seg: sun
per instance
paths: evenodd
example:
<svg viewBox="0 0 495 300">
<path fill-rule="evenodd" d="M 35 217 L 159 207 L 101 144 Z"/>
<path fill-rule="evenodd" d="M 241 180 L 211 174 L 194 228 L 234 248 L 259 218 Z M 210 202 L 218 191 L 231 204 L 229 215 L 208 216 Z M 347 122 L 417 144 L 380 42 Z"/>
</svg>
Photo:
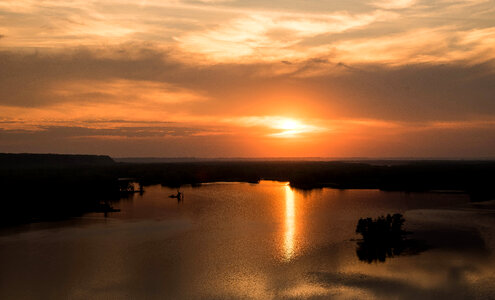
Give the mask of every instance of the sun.
<svg viewBox="0 0 495 300">
<path fill-rule="evenodd" d="M 300 136 L 300 134 L 309 132 L 313 131 L 314 127 L 302 123 L 301 121 L 289 118 L 282 118 L 274 121 L 271 127 L 281 131 L 271 134 L 271 136 L 280 137 L 291 138 L 295 137 Z"/>
<path fill-rule="evenodd" d="M 294 118 L 282 116 L 254 116 L 252 117 L 246 117 L 239 120 L 244 126 L 251 127 L 264 128 L 265 130 L 261 131 L 260 134 L 264 131 L 265 136 L 280 138 L 306 138 L 327 130 L 326 127 L 322 126 L 322 122 L 318 119 L 298 118 Z"/>
<path fill-rule="evenodd" d="M 281 121 L 280 127 L 278 128 L 285 130 L 295 130 L 301 127 L 301 125 L 298 121 L 290 119 L 286 119 L 286 120 Z"/>
</svg>

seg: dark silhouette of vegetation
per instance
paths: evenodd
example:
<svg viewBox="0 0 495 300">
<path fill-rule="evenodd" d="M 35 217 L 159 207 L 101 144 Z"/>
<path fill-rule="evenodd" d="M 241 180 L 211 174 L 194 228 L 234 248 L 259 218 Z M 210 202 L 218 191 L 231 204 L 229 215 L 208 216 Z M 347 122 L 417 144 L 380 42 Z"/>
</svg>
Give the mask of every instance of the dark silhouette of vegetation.
<svg viewBox="0 0 495 300">
<path fill-rule="evenodd" d="M 405 253 L 412 254 L 420 252 L 426 249 L 424 245 L 415 240 L 405 239 L 406 232 L 402 228 L 405 220 L 401 214 L 396 214 L 392 215 L 388 214 L 386 217 L 382 216 L 375 219 L 369 218 L 361 218 L 358 222 L 356 229 L 356 234 L 361 234 L 362 238 L 357 244 L 356 253 L 360 261 L 365 261 L 369 263 L 376 262 L 385 262 L 387 258 L 397 256 Z"/>
<path fill-rule="evenodd" d="M 495 191 L 492 187 L 492 182 L 495 177 L 495 161 L 382 161 L 378 162 L 312 161 L 205 161 L 154 163 L 117 163 L 107 156 L 38 154 L 0 154 L 0 187 L 2 191 L 0 215 L 0 223 L 23 222 L 80 215 L 90 211 L 102 211 L 102 203 L 111 203 L 126 195 L 121 191 L 135 192 L 127 182 L 119 182 L 119 178 L 131 178 L 138 182 L 140 187 L 156 184 L 177 188 L 188 183 L 196 186 L 202 183 L 221 181 L 235 181 L 256 183 L 260 180 L 289 181 L 292 187 L 302 189 L 329 187 L 343 189 L 358 189 L 363 188 L 404 191 L 455 191 L 469 193 L 473 201 L 495 199 Z"/>
<path fill-rule="evenodd" d="M 405 221 L 405 220 L 401 214 L 397 214 L 391 215 L 389 214 L 385 217 L 382 216 L 376 219 L 368 218 L 365 219 L 361 218 L 358 222 L 356 229 L 356 233 L 361 234 L 364 241 L 371 241 L 394 240 L 402 237 L 405 232 L 401 229 Z"/>
<path fill-rule="evenodd" d="M 399 255 L 403 252 L 405 245 L 403 235 L 406 233 L 401 229 L 405 221 L 401 214 L 397 214 L 391 215 L 389 214 L 385 217 L 382 216 L 376 219 L 368 218 L 359 220 L 356 229 L 356 233 L 362 235 L 362 241 L 358 241 L 358 246 L 356 250 L 356 254 L 361 261 L 365 261 L 369 263 L 378 261 L 383 263 L 387 257 L 391 257 Z"/>
<path fill-rule="evenodd" d="M 0 168 L 14 168 L 18 169 L 29 168 L 56 168 L 72 166 L 92 166 L 111 165 L 116 163 L 109 156 L 103 155 L 73 155 L 51 154 L 4 154 L 0 153 Z"/>
</svg>

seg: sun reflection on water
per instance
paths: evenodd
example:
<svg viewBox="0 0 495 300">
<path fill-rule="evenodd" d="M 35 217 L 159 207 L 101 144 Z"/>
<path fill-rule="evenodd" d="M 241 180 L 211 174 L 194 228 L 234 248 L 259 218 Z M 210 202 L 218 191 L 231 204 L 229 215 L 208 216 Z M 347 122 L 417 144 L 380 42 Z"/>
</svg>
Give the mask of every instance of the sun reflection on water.
<svg viewBox="0 0 495 300">
<path fill-rule="evenodd" d="M 295 242 L 294 238 L 295 234 L 295 198 L 294 193 L 291 189 L 289 185 L 284 186 L 285 192 L 285 206 L 286 204 L 285 213 L 285 220 L 284 243 L 283 252 L 284 260 L 287 261 L 291 260 L 295 254 Z"/>
</svg>

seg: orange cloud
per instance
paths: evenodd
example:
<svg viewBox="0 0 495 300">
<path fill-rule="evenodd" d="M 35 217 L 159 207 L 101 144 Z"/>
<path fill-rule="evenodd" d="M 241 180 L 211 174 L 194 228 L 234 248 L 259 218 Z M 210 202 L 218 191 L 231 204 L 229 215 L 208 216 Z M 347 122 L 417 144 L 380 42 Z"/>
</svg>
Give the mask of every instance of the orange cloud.
<svg viewBox="0 0 495 300">
<path fill-rule="evenodd" d="M 277 60 L 288 59 L 302 59 L 319 54 L 307 47 L 302 47 L 298 45 L 302 40 L 323 34 L 338 33 L 368 25 L 374 22 L 386 20 L 395 17 L 395 14 L 375 11 L 368 14 L 353 15 L 346 13 L 338 13 L 331 15 L 306 15 L 302 16 L 279 13 L 260 13 L 235 19 L 213 29 L 208 28 L 202 31 L 188 33 L 184 36 L 175 38 L 184 51 L 200 53 L 215 61 L 234 61 L 240 59 L 251 61 Z"/>
</svg>

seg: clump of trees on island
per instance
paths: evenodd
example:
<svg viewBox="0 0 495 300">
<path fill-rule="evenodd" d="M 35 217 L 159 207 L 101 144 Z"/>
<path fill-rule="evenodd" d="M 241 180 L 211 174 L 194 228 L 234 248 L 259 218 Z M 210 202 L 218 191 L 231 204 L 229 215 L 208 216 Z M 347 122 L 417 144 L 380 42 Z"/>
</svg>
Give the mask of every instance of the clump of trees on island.
<svg viewBox="0 0 495 300">
<path fill-rule="evenodd" d="M 403 235 L 407 233 L 401 228 L 404 224 L 405 220 L 401 214 L 389 214 L 385 217 L 381 216 L 375 219 L 369 218 L 362 218 L 357 222 L 356 233 L 362 235 L 362 240 L 358 241 L 358 246 L 356 252 L 359 259 L 368 263 L 375 262 L 384 262 L 387 257 L 392 257 L 400 254 L 409 246 Z"/>
<path fill-rule="evenodd" d="M 361 234 L 364 240 L 373 241 L 387 241 L 401 238 L 405 232 L 401 229 L 405 221 L 402 214 L 392 214 L 394 215 L 387 214 L 387 217 L 382 216 L 375 219 L 369 218 L 361 218 L 358 222 L 356 229 L 356 233 Z"/>
</svg>

